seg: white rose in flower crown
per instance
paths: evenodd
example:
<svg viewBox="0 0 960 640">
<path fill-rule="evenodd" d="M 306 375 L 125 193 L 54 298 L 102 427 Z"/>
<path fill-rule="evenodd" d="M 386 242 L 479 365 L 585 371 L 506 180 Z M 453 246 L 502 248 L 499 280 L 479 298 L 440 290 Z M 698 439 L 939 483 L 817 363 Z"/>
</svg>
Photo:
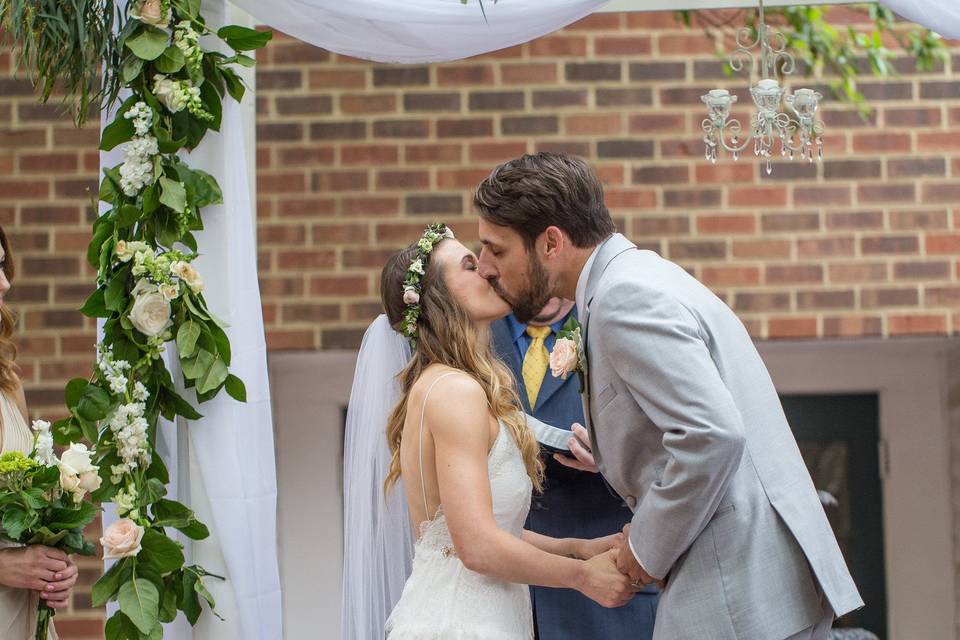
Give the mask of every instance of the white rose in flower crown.
<svg viewBox="0 0 960 640">
<path fill-rule="evenodd" d="M 190 263 L 183 261 L 173 262 L 170 268 L 171 274 L 183 280 L 195 294 L 203 291 L 204 285 L 202 278 L 194 267 Z"/>
<path fill-rule="evenodd" d="M 404 292 L 403 300 L 405 304 L 410 305 L 419 304 L 420 297 L 415 288 L 411 287 L 405 287 Z"/>
<path fill-rule="evenodd" d="M 133 289 L 132 294 L 135 298 L 134 303 L 129 315 L 130 322 L 145 335 L 149 337 L 158 336 L 172 325 L 171 317 L 171 308 L 169 300 L 161 293 L 156 285 L 150 283 L 145 279 L 141 279 Z"/>
<path fill-rule="evenodd" d="M 577 369 L 579 360 L 578 353 L 578 345 L 572 340 L 568 338 L 558 338 L 550 355 L 549 360 L 552 375 L 566 380 L 570 373 Z"/>
<path fill-rule="evenodd" d="M 172 113 L 176 113 L 186 107 L 186 102 L 183 98 L 179 83 L 168 78 L 161 74 L 154 75 L 154 82 L 152 92 L 157 99 Z"/>
<path fill-rule="evenodd" d="M 129 17 L 137 19 L 146 24 L 162 28 L 168 27 L 173 13 L 169 7 L 164 13 L 162 5 L 162 0 L 142 0 L 132 7 L 129 12 Z"/>
<path fill-rule="evenodd" d="M 116 559 L 138 555 L 141 550 L 141 543 L 144 533 L 144 528 L 138 525 L 132 520 L 124 518 L 112 523 L 106 530 L 100 542 L 104 549 L 104 559 Z"/>
</svg>

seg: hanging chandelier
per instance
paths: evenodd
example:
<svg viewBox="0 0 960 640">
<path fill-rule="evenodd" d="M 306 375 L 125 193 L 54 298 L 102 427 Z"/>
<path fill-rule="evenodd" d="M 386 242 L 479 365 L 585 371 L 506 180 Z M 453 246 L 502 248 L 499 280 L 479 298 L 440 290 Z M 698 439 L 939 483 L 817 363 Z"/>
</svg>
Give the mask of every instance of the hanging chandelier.
<svg viewBox="0 0 960 640">
<path fill-rule="evenodd" d="M 730 110 L 739 98 L 724 89 L 713 89 L 701 98 L 708 110 L 708 116 L 702 123 L 706 148 L 705 158 L 716 164 L 720 148 L 732 154 L 734 160 L 753 143 L 755 155 L 766 160 L 766 174 L 772 174 L 772 158 L 777 141 L 782 155 L 793 159 L 797 155 L 812 162 L 822 160 L 824 124 L 816 117 L 822 95 L 811 89 L 799 89 L 789 94 L 776 78 L 778 70 L 783 76 L 792 75 L 796 69 L 795 59 L 786 49 L 787 39 L 781 32 L 770 29 L 765 22 L 763 0 L 760 0 L 756 38 L 752 39 L 753 31 L 748 25 L 738 30 L 736 40 L 737 48 L 729 57 L 729 67 L 738 73 L 744 68 L 744 60 L 749 61 L 751 80 L 756 73 L 761 77 L 749 91 L 758 111 L 751 116 L 749 136 L 744 138 L 740 120 L 730 118 Z M 759 64 L 751 51 L 760 48 Z M 781 109 L 784 103 L 791 109 L 793 116 Z"/>
</svg>

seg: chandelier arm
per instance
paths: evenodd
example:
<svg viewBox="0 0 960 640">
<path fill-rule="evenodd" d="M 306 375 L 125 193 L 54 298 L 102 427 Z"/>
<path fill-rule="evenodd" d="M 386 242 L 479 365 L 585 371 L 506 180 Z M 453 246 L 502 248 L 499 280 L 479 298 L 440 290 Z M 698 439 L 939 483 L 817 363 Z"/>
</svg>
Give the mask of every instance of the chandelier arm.
<svg viewBox="0 0 960 640">
<path fill-rule="evenodd" d="M 708 135 L 713 134 L 713 140 L 722 148 L 728 152 L 742 153 L 748 147 L 751 141 L 751 137 L 747 136 L 744 140 L 742 145 L 736 145 L 726 139 L 726 133 L 728 130 L 733 138 L 738 138 L 742 137 L 742 126 L 738 120 L 731 120 L 726 122 L 719 126 L 708 120 L 704 120 L 705 124 L 709 122 L 710 126 L 710 132 L 705 125 L 703 130 L 707 131 Z"/>
</svg>

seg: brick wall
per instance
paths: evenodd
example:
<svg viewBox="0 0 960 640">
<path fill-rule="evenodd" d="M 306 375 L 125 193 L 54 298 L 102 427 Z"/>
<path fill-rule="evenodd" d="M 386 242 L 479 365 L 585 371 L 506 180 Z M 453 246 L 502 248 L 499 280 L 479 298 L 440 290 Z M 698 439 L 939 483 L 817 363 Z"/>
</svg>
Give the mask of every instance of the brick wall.
<svg viewBox="0 0 960 640">
<path fill-rule="evenodd" d="M 533 43 L 458 63 L 426 66 L 385 66 L 340 57 L 279 35 L 262 56 L 258 74 L 258 256 L 269 346 L 273 350 L 353 348 L 378 308 L 378 270 L 387 254 L 416 237 L 427 221 L 446 219 L 469 244 L 476 240 L 476 220 L 470 210 L 470 192 L 495 164 L 526 151 L 561 150 L 587 157 L 602 177 L 619 227 L 636 241 L 684 265 L 727 300 L 758 339 L 956 334 L 960 329 L 960 48 L 933 74 L 917 74 L 907 60 L 896 61 L 903 76 L 883 83 L 866 76 L 862 88 L 876 110 L 867 121 L 834 102 L 827 111 L 827 160 L 822 166 L 777 161 L 773 176 L 767 178 L 752 157 L 713 165 L 703 160 L 700 94 L 717 85 L 737 90 L 745 104 L 744 79 L 724 79 L 710 41 L 676 23 L 671 13 L 598 15 Z M 0 48 L 0 222 L 11 236 L 20 274 L 8 299 L 20 315 L 20 359 L 32 412 L 50 417 L 62 411 L 62 383 L 90 372 L 95 326 L 75 312 L 94 279 L 83 258 L 92 212 L 88 190 L 97 183 L 97 131 L 91 127 L 78 131 L 52 107 L 37 105 L 28 81 L 13 77 L 10 52 Z M 86 562 L 71 614 L 57 617 L 64 639 L 100 638 L 101 613 L 86 609 L 99 564 Z M 852 20 L 844 9 L 833 14 L 838 23 Z"/>
</svg>

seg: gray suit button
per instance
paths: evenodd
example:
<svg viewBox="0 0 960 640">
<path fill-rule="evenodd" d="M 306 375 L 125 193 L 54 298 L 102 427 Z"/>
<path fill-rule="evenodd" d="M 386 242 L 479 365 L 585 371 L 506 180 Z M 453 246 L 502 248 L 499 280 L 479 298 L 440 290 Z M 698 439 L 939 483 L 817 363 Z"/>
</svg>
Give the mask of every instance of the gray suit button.
<svg viewBox="0 0 960 640">
<path fill-rule="evenodd" d="M 637 503 L 637 499 L 633 496 L 626 496 L 625 501 L 629 508 L 633 509 L 636 507 Z"/>
</svg>

